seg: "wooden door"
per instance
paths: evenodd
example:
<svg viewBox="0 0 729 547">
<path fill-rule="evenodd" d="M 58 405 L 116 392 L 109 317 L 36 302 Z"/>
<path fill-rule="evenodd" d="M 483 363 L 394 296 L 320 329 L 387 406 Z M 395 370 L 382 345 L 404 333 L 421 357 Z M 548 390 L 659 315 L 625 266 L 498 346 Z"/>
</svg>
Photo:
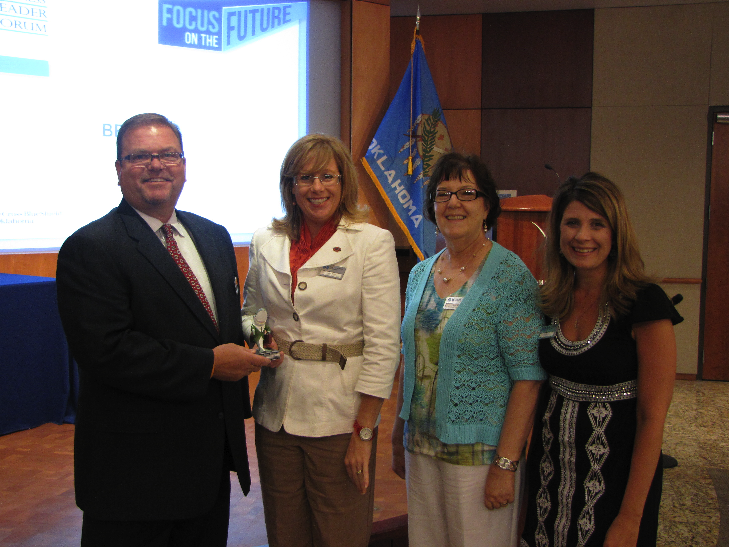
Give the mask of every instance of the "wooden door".
<svg viewBox="0 0 729 547">
<path fill-rule="evenodd" d="M 705 273 L 704 284 L 705 288 L 703 326 L 703 358 L 700 378 L 707 380 L 720 380 L 729 381 L 729 147 L 729 110 L 724 113 L 715 113 L 713 121 L 713 143 L 711 147 L 711 174 L 709 196 L 708 241 L 706 247 Z"/>
</svg>

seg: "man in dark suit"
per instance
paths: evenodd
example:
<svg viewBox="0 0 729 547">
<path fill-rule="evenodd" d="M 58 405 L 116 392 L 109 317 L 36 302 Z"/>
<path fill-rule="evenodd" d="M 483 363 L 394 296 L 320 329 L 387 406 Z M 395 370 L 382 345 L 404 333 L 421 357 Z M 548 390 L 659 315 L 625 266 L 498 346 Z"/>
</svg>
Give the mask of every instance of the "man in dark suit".
<svg viewBox="0 0 729 547">
<path fill-rule="evenodd" d="M 69 345 L 79 367 L 80 391 L 75 436 L 75 484 L 77 505 L 84 511 L 81 545 L 90 547 L 173 546 L 226 546 L 230 503 L 230 470 L 235 470 L 244 493 L 251 487 L 243 419 L 250 416 L 247 375 L 272 362 L 243 346 L 237 267 L 231 239 L 225 228 L 195 214 L 174 210 L 186 179 L 186 165 L 179 128 L 158 114 L 143 114 L 127 119 L 118 132 L 116 169 L 123 198 L 118 208 L 77 231 L 65 241 L 58 255 L 57 282 L 59 309 Z"/>
</svg>

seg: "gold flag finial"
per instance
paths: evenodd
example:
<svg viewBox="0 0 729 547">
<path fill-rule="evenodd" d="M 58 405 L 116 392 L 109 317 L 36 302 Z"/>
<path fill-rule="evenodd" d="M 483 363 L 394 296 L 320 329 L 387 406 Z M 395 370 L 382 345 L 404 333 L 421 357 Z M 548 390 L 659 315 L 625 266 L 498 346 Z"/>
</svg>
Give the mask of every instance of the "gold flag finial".
<svg viewBox="0 0 729 547">
<path fill-rule="evenodd" d="M 416 17 L 416 23 L 412 42 L 411 43 L 411 55 L 414 53 L 416 40 L 420 40 L 420 41 L 424 51 L 425 47 L 421 36 L 420 35 L 419 24 L 420 26 L 420 17 L 421 19 L 420 12 L 419 5 L 418 5 Z"/>
</svg>

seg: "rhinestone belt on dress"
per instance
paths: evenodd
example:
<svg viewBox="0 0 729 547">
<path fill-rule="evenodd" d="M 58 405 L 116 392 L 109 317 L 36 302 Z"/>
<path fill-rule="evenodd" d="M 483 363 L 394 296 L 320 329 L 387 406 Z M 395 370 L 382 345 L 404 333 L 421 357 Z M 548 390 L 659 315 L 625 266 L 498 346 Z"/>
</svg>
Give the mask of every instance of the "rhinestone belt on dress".
<svg viewBox="0 0 729 547">
<path fill-rule="evenodd" d="M 550 386 L 558 393 L 564 397 L 571 400 L 583 402 L 611 402 L 637 398 L 637 380 L 632 380 L 618 384 L 603 386 L 577 383 L 555 376 L 550 376 L 549 381 Z"/>
</svg>

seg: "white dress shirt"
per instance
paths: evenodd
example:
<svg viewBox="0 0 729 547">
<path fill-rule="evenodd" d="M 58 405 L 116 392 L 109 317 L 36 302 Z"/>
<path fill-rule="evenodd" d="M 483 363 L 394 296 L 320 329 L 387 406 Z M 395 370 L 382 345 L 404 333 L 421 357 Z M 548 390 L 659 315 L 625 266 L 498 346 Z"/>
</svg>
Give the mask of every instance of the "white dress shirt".
<svg viewBox="0 0 729 547">
<path fill-rule="evenodd" d="M 166 247 L 166 242 L 162 226 L 169 223 L 172 227 L 174 236 L 181 254 L 187 262 L 198 281 L 211 307 L 214 316 L 217 322 L 218 317 L 216 304 L 210 280 L 206 269 L 193 240 L 181 222 L 177 219 L 176 212 L 173 212 L 169 220 L 165 223 L 140 211 L 135 209 L 135 210 L 148 224 L 160 240 L 162 244 Z"/>
</svg>

